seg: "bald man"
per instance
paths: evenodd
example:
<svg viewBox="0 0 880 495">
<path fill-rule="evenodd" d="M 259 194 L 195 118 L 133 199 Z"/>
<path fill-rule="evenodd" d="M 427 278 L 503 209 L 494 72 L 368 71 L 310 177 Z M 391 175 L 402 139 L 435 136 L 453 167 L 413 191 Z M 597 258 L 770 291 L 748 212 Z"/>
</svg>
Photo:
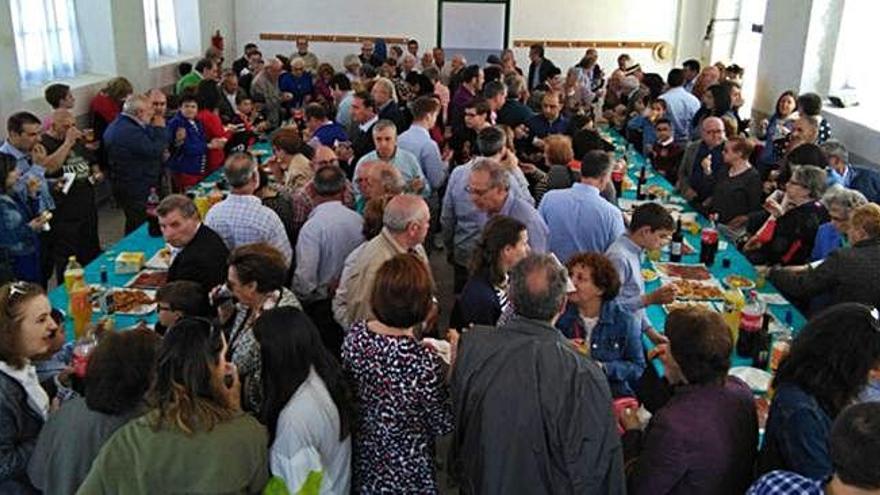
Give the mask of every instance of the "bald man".
<svg viewBox="0 0 880 495">
<path fill-rule="evenodd" d="M 50 252 L 52 266 L 47 268 L 45 275 L 49 279 L 53 270 L 59 282 L 63 279 L 63 272 L 69 256 L 76 256 L 80 263 L 88 263 L 100 254 L 100 245 L 98 235 L 98 220 L 95 199 L 94 182 L 103 179 L 92 151 L 86 148 L 82 132 L 76 128 L 73 114 L 68 109 L 58 109 L 52 113 L 52 124 L 42 137 L 42 142 L 48 153 L 46 178 L 55 183 L 52 193 L 56 206 L 49 233 L 49 245 L 43 247 Z"/>
<path fill-rule="evenodd" d="M 338 323 L 345 329 L 350 328 L 353 323 L 373 317 L 372 310 L 369 302 L 376 273 L 383 263 L 396 255 L 409 252 L 419 257 L 431 271 L 426 253 L 422 245 L 430 228 L 430 214 L 427 204 L 420 196 L 407 194 L 394 196 L 385 207 L 383 219 L 383 228 L 380 234 L 352 253 L 345 263 L 348 268 L 344 271 L 333 302 L 333 311 Z"/>
<path fill-rule="evenodd" d="M 725 140 L 724 122 L 718 117 L 707 117 L 701 124 L 701 140 L 690 143 L 685 150 L 680 167 L 677 187 L 684 197 L 699 206 L 706 202 L 712 195 L 715 184 L 728 172 L 722 157 Z"/>
<path fill-rule="evenodd" d="M 283 71 L 283 65 L 281 61 L 276 58 L 271 58 L 254 78 L 251 84 L 251 96 L 256 97 L 262 97 L 264 100 L 264 111 L 267 117 L 267 120 L 272 128 L 278 127 L 282 119 L 282 103 L 293 98 L 293 95 L 289 93 L 282 94 L 278 86 L 278 81 L 280 76 Z"/>
<path fill-rule="evenodd" d="M 317 204 L 323 201 L 319 196 L 312 178 L 292 195 L 293 215 L 292 221 L 294 234 L 293 238 L 294 242 L 298 237 L 299 232 L 308 219 L 312 211 Z M 312 170 L 316 172 L 322 168 L 329 166 L 338 166 L 339 162 L 336 154 L 332 148 L 325 146 L 319 146 L 315 151 L 311 161 Z M 346 178 L 345 186 L 338 199 L 348 208 L 355 209 L 355 204 L 353 187 L 350 181 Z"/>
</svg>

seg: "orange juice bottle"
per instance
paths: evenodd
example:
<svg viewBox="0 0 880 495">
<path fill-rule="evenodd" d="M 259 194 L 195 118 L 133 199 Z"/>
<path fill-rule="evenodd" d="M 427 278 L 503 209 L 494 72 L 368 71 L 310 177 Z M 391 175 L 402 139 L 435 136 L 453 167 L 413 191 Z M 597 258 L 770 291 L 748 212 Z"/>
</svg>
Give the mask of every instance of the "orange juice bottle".
<svg viewBox="0 0 880 495">
<path fill-rule="evenodd" d="M 69 293 L 69 313 L 73 320 L 74 339 L 80 339 L 84 334 L 86 329 L 91 321 L 92 313 L 92 308 L 89 296 L 89 288 L 82 280 L 75 280 L 72 289 Z"/>
<path fill-rule="evenodd" d="M 64 283 L 66 291 L 67 291 L 69 295 L 76 280 L 77 281 L 84 282 L 84 272 L 83 268 L 77 260 L 75 256 L 70 256 L 64 272 Z"/>
</svg>

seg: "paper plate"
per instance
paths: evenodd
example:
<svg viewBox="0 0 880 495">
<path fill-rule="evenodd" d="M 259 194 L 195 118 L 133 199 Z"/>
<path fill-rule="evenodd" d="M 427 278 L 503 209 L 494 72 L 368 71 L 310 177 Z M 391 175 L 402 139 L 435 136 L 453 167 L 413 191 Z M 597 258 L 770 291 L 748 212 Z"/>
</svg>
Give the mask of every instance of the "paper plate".
<svg viewBox="0 0 880 495">
<path fill-rule="evenodd" d="M 744 366 L 739 367 L 734 367 L 730 369 L 728 374 L 736 377 L 744 381 L 749 386 L 752 391 L 760 393 L 766 393 L 769 389 L 770 384 L 772 380 L 772 375 L 766 371 L 752 367 Z"/>
</svg>

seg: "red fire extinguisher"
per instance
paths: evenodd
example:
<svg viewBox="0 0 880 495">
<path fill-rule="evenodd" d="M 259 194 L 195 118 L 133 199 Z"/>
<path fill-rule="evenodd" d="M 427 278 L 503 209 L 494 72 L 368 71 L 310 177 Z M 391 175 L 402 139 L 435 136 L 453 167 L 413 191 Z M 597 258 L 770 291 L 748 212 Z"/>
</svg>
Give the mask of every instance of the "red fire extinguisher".
<svg viewBox="0 0 880 495">
<path fill-rule="evenodd" d="M 224 51 L 224 39 L 220 32 L 218 28 L 215 32 L 211 39 L 211 44 L 219 50 Z"/>
</svg>

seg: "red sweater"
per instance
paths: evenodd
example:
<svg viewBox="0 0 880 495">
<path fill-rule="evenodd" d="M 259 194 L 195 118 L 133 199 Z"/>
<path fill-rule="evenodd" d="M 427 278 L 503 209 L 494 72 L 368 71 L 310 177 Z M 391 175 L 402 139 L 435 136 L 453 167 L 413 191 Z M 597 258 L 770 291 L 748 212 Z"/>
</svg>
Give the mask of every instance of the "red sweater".
<svg viewBox="0 0 880 495">
<path fill-rule="evenodd" d="M 214 138 L 224 138 L 229 139 L 230 135 L 224 127 L 218 114 L 211 110 L 203 109 L 197 114 L 197 120 L 201 122 L 205 131 L 206 140 L 209 144 Z M 209 148 L 207 153 L 206 168 L 207 175 L 218 169 L 223 165 L 225 158 L 225 153 L 223 148 L 217 148 L 215 149 Z"/>
</svg>

